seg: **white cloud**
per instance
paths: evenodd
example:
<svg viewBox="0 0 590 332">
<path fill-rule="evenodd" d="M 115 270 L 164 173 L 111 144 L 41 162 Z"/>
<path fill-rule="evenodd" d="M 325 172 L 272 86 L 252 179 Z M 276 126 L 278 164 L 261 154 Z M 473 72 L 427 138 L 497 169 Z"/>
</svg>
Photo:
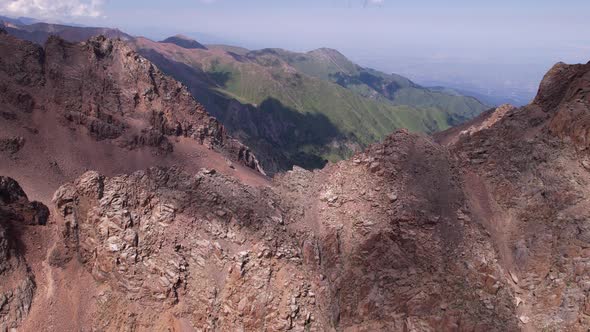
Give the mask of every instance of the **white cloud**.
<svg viewBox="0 0 590 332">
<path fill-rule="evenodd" d="M 380 6 L 384 4 L 385 2 L 385 0 L 364 0 L 364 7 L 373 6 Z"/>
<path fill-rule="evenodd" d="M 98 17 L 102 15 L 102 8 L 103 0 L 0 0 L 0 13 L 8 15 L 19 16 L 27 16 L 41 18 L 60 18 L 83 17 Z"/>
</svg>

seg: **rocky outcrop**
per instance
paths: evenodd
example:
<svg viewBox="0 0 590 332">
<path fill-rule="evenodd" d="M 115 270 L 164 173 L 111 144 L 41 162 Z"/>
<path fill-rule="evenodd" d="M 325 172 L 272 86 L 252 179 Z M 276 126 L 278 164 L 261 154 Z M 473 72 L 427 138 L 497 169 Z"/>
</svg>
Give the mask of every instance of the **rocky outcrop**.
<svg viewBox="0 0 590 332">
<path fill-rule="evenodd" d="M 249 148 L 228 136 L 222 124 L 206 112 L 202 105 L 198 104 L 182 84 L 165 75 L 154 65 L 130 49 L 123 41 L 97 37 L 81 43 L 73 44 L 56 37 L 49 37 L 44 48 L 3 34 L 0 38 L 0 54 L 6 55 L 0 61 L 0 75 L 2 79 L 0 100 L 16 112 L 51 111 L 59 116 L 63 125 L 82 131 L 97 140 L 109 140 L 118 146 L 133 149 L 145 147 L 152 148 L 158 153 L 169 153 L 174 147 L 173 138 L 184 137 L 189 138 L 227 155 L 231 159 L 265 174 L 257 160 Z"/>
<path fill-rule="evenodd" d="M 297 240 L 286 231 L 278 196 L 268 190 L 255 189 L 206 169 L 195 175 L 189 175 L 177 169 L 153 169 L 113 178 L 107 178 L 95 172 L 88 172 L 73 183 L 62 186 L 54 195 L 54 203 L 61 218 L 67 245 L 71 246 L 97 281 L 108 283 L 113 288 L 104 309 L 109 311 L 109 303 L 128 302 L 142 303 L 142 310 L 124 309 L 137 318 L 135 324 L 149 328 L 154 317 L 174 308 L 178 318 L 199 329 L 238 330 L 324 330 L 325 324 L 315 303 L 316 285 L 315 278 L 302 269 L 303 261 Z M 120 330 L 122 321 L 98 321 L 94 323 L 109 330 Z M 113 313 L 107 311 L 102 317 L 112 317 Z"/>
<path fill-rule="evenodd" d="M 273 189 L 255 189 L 206 169 L 193 176 L 178 169 L 154 169 L 109 179 L 95 172 L 88 172 L 73 183 L 62 186 L 53 197 L 68 250 L 61 250 L 61 254 L 79 258 L 97 281 L 109 284 L 112 290 L 105 299 L 105 311 L 119 303 L 143 303 L 141 311 L 122 305 L 138 326 L 148 326 L 154 317 L 173 309 L 177 318 L 196 328 L 261 330 L 359 330 L 516 330 L 520 324 L 515 303 L 516 292 L 486 232 L 474 215 L 459 175 L 460 166 L 447 149 L 421 136 L 400 132 L 352 160 L 334 165 L 314 174 L 299 168 L 277 178 Z M 107 311 L 99 314 L 94 324 L 120 330 L 124 326 Z"/>
<path fill-rule="evenodd" d="M 4 152 L 10 154 L 14 154 L 18 152 L 24 145 L 26 140 L 22 137 L 18 136 L 16 137 L 0 138 L 0 152 Z"/>
<path fill-rule="evenodd" d="M 583 77 L 587 74 L 589 65 L 568 65 L 562 62 L 559 62 L 552 67 L 544 76 L 540 84 L 538 92 L 533 102 L 548 111 L 552 111 L 555 108 L 562 102 L 567 101 L 572 99 L 573 94 L 578 93 L 577 89 L 582 87 L 579 85 L 584 81 Z"/>
<path fill-rule="evenodd" d="M 551 133 L 561 138 L 570 140 L 578 147 L 580 151 L 585 151 L 590 145 L 590 135 L 588 134 L 590 127 L 590 117 L 588 113 L 590 106 L 590 63 L 583 65 L 572 65 L 558 64 L 554 66 L 544 78 L 539 89 L 539 94 L 533 103 L 541 106 L 544 111 L 554 114 L 551 118 L 549 129 Z"/>
<path fill-rule="evenodd" d="M 0 176 L 0 277 L 1 281 L 0 286 L 0 331 L 16 328 L 26 319 L 32 304 L 36 288 L 35 279 L 27 263 L 23 246 L 20 237 L 26 225 L 43 225 L 47 222 L 49 215 L 49 208 L 38 202 L 29 202 L 26 195 L 17 182 L 10 178 Z"/>
<path fill-rule="evenodd" d="M 508 281 L 512 284 L 515 294 L 516 312 L 523 330 L 586 330 L 590 325 L 584 308 L 587 301 L 586 251 L 587 245 L 585 222 L 588 218 L 586 198 L 590 195 L 586 185 L 590 179 L 587 167 L 585 128 L 589 126 L 587 83 L 590 67 L 583 65 L 567 66 L 559 63 L 546 76 L 541 85 L 538 96 L 531 105 L 509 111 L 493 125 L 470 135 L 462 135 L 450 149 L 460 163 L 472 213 L 489 234 L 495 250 L 498 254 L 498 262 L 509 274 Z"/>
</svg>

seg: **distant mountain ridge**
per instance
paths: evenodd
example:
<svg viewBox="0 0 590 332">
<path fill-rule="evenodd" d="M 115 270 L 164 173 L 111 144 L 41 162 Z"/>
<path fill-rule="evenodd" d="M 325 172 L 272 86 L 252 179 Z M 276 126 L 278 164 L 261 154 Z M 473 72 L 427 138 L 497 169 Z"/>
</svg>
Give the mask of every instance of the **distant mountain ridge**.
<svg viewBox="0 0 590 332">
<path fill-rule="evenodd" d="M 0 21 L 12 24 L 19 25 L 28 25 L 38 23 L 40 23 L 40 21 L 36 19 L 27 17 L 19 17 L 17 18 L 4 16 L 0 16 Z"/>
<path fill-rule="evenodd" d="M 68 41 L 73 42 L 82 42 L 96 36 L 102 35 L 108 38 L 118 38 L 124 41 L 129 41 L 135 38 L 130 35 L 123 32 L 118 29 L 99 27 L 88 27 L 76 26 L 48 23 L 38 22 L 30 24 L 25 24 L 19 19 L 12 19 L 0 16 L 0 27 L 3 27 L 10 34 L 18 38 L 34 42 L 38 44 L 45 44 L 49 37 L 55 35 Z"/>
</svg>

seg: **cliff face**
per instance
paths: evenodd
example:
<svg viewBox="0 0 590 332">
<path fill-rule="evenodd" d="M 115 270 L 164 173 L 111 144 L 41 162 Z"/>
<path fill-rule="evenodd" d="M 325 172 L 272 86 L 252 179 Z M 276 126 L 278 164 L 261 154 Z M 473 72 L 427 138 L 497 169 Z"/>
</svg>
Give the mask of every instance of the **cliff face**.
<svg viewBox="0 0 590 332">
<path fill-rule="evenodd" d="M 27 317 L 32 304 L 37 287 L 34 276 L 27 261 L 21 235 L 30 226 L 35 229 L 46 223 L 49 217 L 49 209 L 40 202 L 30 202 L 22 189 L 14 179 L 0 176 L 0 278 L 2 282 L 0 286 L 0 330 L 6 330 L 19 327 Z"/>
<path fill-rule="evenodd" d="M 586 330 L 590 323 L 587 318 L 588 267 L 587 204 L 589 176 L 585 136 L 585 129 L 589 125 L 590 96 L 587 89 L 590 66 L 557 64 L 545 77 L 540 86 L 538 96 L 532 104 L 522 108 L 492 113 L 480 120 L 498 117 L 490 128 L 471 131 L 468 127 L 448 149 L 457 157 L 463 171 L 464 184 L 476 218 L 485 228 L 498 255 L 498 264 L 509 272 L 518 315 L 524 328 L 531 330 Z"/>
<path fill-rule="evenodd" d="M 314 278 L 304 268 L 297 239 L 286 232 L 279 197 L 268 189 L 255 189 L 208 170 L 192 175 L 176 169 L 153 169 L 108 179 L 95 172 L 86 173 L 74 183 L 63 186 L 55 194 L 54 201 L 65 238 L 65 245 L 74 251 L 61 250 L 60 263 L 72 257 L 79 257 L 87 270 L 95 279 L 109 286 L 104 296 L 104 303 L 92 324 L 114 330 L 129 328 L 146 329 L 163 329 L 171 323 L 158 319 L 169 314 L 173 323 L 202 329 L 225 330 L 283 330 L 296 326 L 301 330 L 310 324 L 312 313 L 317 321 L 316 328 L 324 327 L 313 293 Z"/>
</svg>

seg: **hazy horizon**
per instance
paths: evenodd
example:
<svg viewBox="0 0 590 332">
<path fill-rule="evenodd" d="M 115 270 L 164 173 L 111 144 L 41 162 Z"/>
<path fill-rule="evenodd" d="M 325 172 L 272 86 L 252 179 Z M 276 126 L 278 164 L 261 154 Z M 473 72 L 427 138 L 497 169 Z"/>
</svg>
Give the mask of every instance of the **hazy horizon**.
<svg viewBox="0 0 590 332">
<path fill-rule="evenodd" d="M 56 21 L 96 26 L 117 27 L 131 34 L 157 39 L 180 32 L 206 43 L 225 43 L 251 48 L 278 47 L 296 51 L 307 51 L 321 47 L 335 48 L 359 64 L 388 72 L 398 73 L 424 85 L 441 85 L 515 99 L 515 103 L 523 102 L 534 95 L 539 81 L 548 68 L 556 62 L 585 63 L 590 59 L 590 26 L 587 22 L 586 13 L 590 12 L 590 2 L 577 0 L 563 2 L 526 0 L 515 3 L 505 0 L 481 3 L 462 0 L 441 2 L 432 0 L 415 1 L 410 4 L 391 0 L 363 0 L 287 1 L 255 0 L 246 2 L 235 0 L 174 0 L 163 3 L 158 1 L 40 0 L 0 0 L 0 14 L 12 16 L 26 16 L 48 21 Z"/>
</svg>

